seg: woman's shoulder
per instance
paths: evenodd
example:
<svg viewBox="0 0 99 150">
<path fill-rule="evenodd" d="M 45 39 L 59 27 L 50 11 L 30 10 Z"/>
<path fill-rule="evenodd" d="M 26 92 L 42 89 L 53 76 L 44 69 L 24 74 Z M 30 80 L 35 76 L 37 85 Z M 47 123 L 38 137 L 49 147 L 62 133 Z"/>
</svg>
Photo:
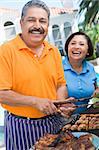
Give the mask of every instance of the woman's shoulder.
<svg viewBox="0 0 99 150">
<path fill-rule="evenodd" d="M 91 69 L 94 69 L 94 65 L 89 61 L 85 61 L 87 67 Z"/>
<path fill-rule="evenodd" d="M 63 67 L 65 71 L 71 68 L 70 65 L 69 61 L 67 56 L 63 56 L 62 59 L 62 61 Z"/>
<path fill-rule="evenodd" d="M 67 64 L 69 61 L 68 62 L 68 57 L 66 56 L 62 56 L 62 60 L 63 64 Z"/>
</svg>

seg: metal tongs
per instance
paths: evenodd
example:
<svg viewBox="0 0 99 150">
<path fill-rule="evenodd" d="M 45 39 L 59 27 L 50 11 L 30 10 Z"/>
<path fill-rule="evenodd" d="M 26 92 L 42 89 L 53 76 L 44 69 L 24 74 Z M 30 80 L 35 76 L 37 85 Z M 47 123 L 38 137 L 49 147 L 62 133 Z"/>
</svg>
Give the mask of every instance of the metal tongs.
<svg viewBox="0 0 99 150">
<path fill-rule="evenodd" d="M 86 98 L 77 99 L 67 100 L 55 101 L 54 104 L 56 107 L 63 104 L 73 103 L 78 102 L 86 101 L 94 97 L 88 97 Z M 79 105 L 74 105 L 77 107 L 85 107 L 91 105 L 95 105 L 93 104 L 81 104 Z"/>
</svg>

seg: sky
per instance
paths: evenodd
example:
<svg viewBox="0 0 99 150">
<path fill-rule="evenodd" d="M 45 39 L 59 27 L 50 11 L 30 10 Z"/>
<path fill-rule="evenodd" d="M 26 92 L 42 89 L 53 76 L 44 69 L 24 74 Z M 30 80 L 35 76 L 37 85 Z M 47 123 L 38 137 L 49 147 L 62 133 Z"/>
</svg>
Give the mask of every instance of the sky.
<svg viewBox="0 0 99 150">
<path fill-rule="evenodd" d="M 10 8 L 17 9 L 21 10 L 25 3 L 29 1 L 30 0 L 0 0 L 0 7 Z M 50 7 L 62 7 L 62 2 L 61 4 L 60 0 L 41 0 L 43 1 Z M 76 2 L 79 0 L 74 0 L 73 2 L 75 7 L 77 7 L 78 3 Z"/>
<path fill-rule="evenodd" d="M 20 10 L 26 2 L 30 1 L 28 0 L 0 0 L 0 7 L 4 7 L 8 8 L 19 9 Z M 60 0 L 42 0 L 50 7 L 62 7 Z"/>
</svg>

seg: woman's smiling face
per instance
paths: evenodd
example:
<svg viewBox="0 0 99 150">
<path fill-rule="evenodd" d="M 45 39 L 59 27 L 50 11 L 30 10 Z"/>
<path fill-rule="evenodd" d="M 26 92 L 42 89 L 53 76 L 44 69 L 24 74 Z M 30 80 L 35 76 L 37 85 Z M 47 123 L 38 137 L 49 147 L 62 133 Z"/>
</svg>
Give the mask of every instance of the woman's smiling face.
<svg viewBox="0 0 99 150">
<path fill-rule="evenodd" d="M 68 48 L 68 55 L 69 59 L 76 60 L 83 60 L 86 56 L 88 53 L 88 45 L 87 40 L 84 35 L 75 35 L 71 40 L 69 43 Z"/>
</svg>

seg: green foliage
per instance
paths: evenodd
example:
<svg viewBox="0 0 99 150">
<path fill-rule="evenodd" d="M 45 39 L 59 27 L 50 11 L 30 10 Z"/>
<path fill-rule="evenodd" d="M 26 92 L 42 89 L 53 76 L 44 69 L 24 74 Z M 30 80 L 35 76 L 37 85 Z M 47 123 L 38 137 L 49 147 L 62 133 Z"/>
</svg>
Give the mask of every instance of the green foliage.
<svg viewBox="0 0 99 150">
<path fill-rule="evenodd" d="M 97 0 L 80 0 L 80 5 L 79 5 L 80 7 L 78 15 L 80 17 L 84 16 L 84 18 L 83 22 L 79 22 L 79 30 L 83 31 L 87 33 L 91 39 L 94 47 L 94 51 L 96 48 L 96 43 L 99 42 L 99 26 L 98 22 L 99 12 L 99 1 Z M 92 59 L 96 58 L 95 51 L 94 52 L 94 53 L 92 57 L 88 59 Z"/>
<path fill-rule="evenodd" d="M 85 32 L 90 38 L 93 44 L 94 48 L 94 53 L 92 57 L 88 58 L 87 59 L 87 60 L 91 60 L 96 58 L 96 53 L 95 55 L 96 47 L 96 43 L 99 42 L 99 24 L 95 25 L 91 27 L 89 26 L 90 27 L 87 26 L 84 31 L 83 27 L 82 29 L 80 25 L 79 27 L 79 30 Z"/>
<path fill-rule="evenodd" d="M 86 26 L 91 26 L 94 22 L 95 24 L 98 23 L 99 11 L 99 1 L 97 0 L 80 0 L 80 6 L 79 4 L 80 7 L 79 12 L 79 16 L 85 15 L 83 16 L 85 16 L 83 24 L 83 28 L 84 30 Z"/>
<path fill-rule="evenodd" d="M 94 104 L 99 103 L 99 97 L 93 97 L 91 100 L 94 105 L 94 108 L 99 108 L 99 104 L 98 106 Z"/>
<path fill-rule="evenodd" d="M 91 39 L 95 49 L 97 47 L 95 47 L 97 42 L 99 42 L 99 25 L 97 25 L 99 24 L 95 25 L 91 27 L 86 27 L 85 30 L 87 34 L 88 34 Z"/>
</svg>

